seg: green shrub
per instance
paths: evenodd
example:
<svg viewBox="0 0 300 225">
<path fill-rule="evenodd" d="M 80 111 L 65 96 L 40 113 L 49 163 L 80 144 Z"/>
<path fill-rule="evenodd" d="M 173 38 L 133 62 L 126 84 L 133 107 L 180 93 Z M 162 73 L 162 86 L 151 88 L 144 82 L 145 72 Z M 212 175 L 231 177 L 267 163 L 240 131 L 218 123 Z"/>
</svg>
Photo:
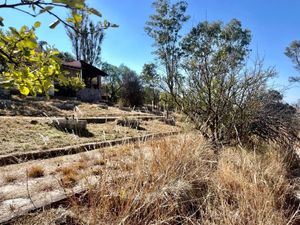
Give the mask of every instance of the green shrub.
<svg viewBox="0 0 300 225">
<path fill-rule="evenodd" d="M 65 88 L 70 89 L 73 91 L 77 91 L 76 92 L 84 88 L 85 87 L 85 83 L 78 77 L 66 77 L 65 79 L 61 80 L 59 84 L 60 86 Z"/>
</svg>

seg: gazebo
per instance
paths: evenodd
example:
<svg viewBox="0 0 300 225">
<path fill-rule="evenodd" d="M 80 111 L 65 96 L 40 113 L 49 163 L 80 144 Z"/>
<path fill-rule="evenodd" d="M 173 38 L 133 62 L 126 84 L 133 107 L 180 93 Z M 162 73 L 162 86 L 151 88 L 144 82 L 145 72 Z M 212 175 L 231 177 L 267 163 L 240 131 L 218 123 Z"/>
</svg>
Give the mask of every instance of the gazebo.
<svg viewBox="0 0 300 225">
<path fill-rule="evenodd" d="M 75 77 L 80 77 L 80 79 L 84 82 L 86 86 L 85 89 L 81 90 L 77 93 L 77 97 L 81 100 L 88 101 L 96 101 L 101 100 L 101 77 L 105 77 L 109 75 L 108 74 L 94 66 L 91 65 L 82 60 L 76 60 L 78 61 L 67 62 L 63 62 L 62 65 L 62 69 L 67 71 L 69 72 L 68 76 Z"/>
<path fill-rule="evenodd" d="M 83 80 L 87 88 L 91 88 L 93 86 L 92 82 L 93 78 L 96 78 L 97 80 L 97 88 L 100 89 L 101 87 L 101 77 L 105 77 L 109 75 L 104 72 L 96 67 L 89 64 L 82 60 L 76 60 L 78 61 L 67 62 L 63 62 L 62 64 L 62 68 L 69 71 L 71 74 L 71 76 L 75 76 L 72 74 L 77 73 L 75 74 L 79 73 L 80 78 Z"/>
</svg>

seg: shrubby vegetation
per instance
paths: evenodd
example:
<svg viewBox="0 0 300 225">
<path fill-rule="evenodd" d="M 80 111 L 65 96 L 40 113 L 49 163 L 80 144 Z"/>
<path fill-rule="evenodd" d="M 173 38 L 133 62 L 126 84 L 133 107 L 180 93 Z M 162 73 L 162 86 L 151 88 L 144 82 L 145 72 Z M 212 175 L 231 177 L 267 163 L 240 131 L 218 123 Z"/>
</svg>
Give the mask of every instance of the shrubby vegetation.
<svg viewBox="0 0 300 225">
<path fill-rule="evenodd" d="M 65 93 L 66 96 L 76 96 L 77 91 L 78 91 L 84 88 L 85 87 L 85 83 L 78 77 L 67 77 L 65 78 L 60 80 L 59 83 L 59 90 Z"/>
<path fill-rule="evenodd" d="M 102 62 L 102 70 L 106 72 L 109 76 L 104 78 L 105 83 L 106 81 L 106 85 L 108 92 L 109 96 L 110 94 L 110 99 L 112 102 L 113 103 L 117 103 L 118 100 L 120 96 L 120 91 L 122 84 L 121 72 L 119 67 L 112 65 L 108 63 L 104 62 L 103 64 Z"/>
<path fill-rule="evenodd" d="M 151 104 L 157 106 L 159 102 L 159 96 L 160 92 L 159 88 L 160 78 L 156 70 L 156 65 L 152 63 L 148 64 L 144 64 L 143 69 L 141 73 L 141 78 L 144 88 L 144 99 L 146 104 Z"/>
<path fill-rule="evenodd" d="M 36 51 L 38 45 L 35 33 L 35 29 L 39 27 L 41 23 L 37 21 L 32 29 L 25 26 L 23 26 L 19 31 L 12 27 L 6 33 L 1 31 L 0 44 L 0 56 L 1 72 L 0 77 L 4 82 L 4 87 L 14 87 L 18 89 L 22 95 L 26 95 L 47 94 L 52 87 L 55 80 L 63 78 L 60 72 L 60 62 L 57 56 L 58 52 L 54 51 L 44 51 L 40 52 Z M 12 1 L 8 0 L 0 4 L 0 10 L 7 9 L 12 9 L 37 18 L 40 14 L 47 14 L 56 20 L 49 26 L 52 30 L 60 23 L 77 33 L 81 31 L 77 25 L 81 23 L 84 18 L 79 12 L 83 12 L 84 15 L 91 14 L 101 17 L 101 13 L 95 9 L 87 6 L 84 0 L 71 0 L 31 1 Z M 64 19 L 54 11 L 58 8 L 72 10 L 70 16 Z M 116 25 L 105 20 L 98 23 L 102 30 L 111 27 L 116 27 Z M 4 26 L 5 18 L 0 16 L 0 26 Z"/>
<path fill-rule="evenodd" d="M 265 68 L 262 60 L 258 60 L 250 68 L 247 61 L 250 50 L 249 46 L 251 39 L 251 34 L 249 30 L 243 28 L 241 22 L 235 19 L 226 24 L 219 21 L 211 22 L 204 21 L 193 27 L 187 35 L 182 36 L 181 29 L 189 17 L 186 13 L 187 2 L 182 1 L 172 4 L 167 0 L 156 0 L 153 4 L 156 13 L 151 15 L 145 27 L 146 32 L 154 41 L 155 55 L 159 64 L 164 70 L 161 76 L 165 82 L 164 88 L 177 106 L 191 120 L 202 134 L 213 142 L 216 147 L 231 143 L 246 144 L 253 141 L 254 136 L 266 140 L 271 140 L 283 144 L 292 144 L 297 138 L 298 129 L 294 124 L 296 112 L 291 106 L 283 103 L 281 99 L 274 100 L 270 97 L 267 82 L 277 74 L 274 68 Z"/>
<path fill-rule="evenodd" d="M 125 66 L 121 66 L 120 69 L 121 69 L 122 77 L 122 85 L 120 91 L 120 100 L 122 105 L 126 106 L 135 107 L 143 105 L 143 88 L 140 79 L 136 73 Z"/>
<path fill-rule="evenodd" d="M 0 33 L 0 47 L 5 54 L 0 55 L 0 62 L 3 68 L 1 73 L 2 83 L 3 86 L 9 88 L 13 87 L 18 89 L 22 95 L 26 95 L 30 94 L 34 96 L 38 94 L 47 94 L 48 91 L 53 85 L 54 80 L 63 78 L 60 72 L 60 61 L 57 55 L 59 52 L 53 50 L 41 51 L 35 51 L 38 46 L 37 38 L 35 34 L 35 29 L 39 27 L 40 23 L 36 21 L 34 27 L 30 28 L 23 26 L 19 31 L 11 27 L 9 31 Z"/>
</svg>

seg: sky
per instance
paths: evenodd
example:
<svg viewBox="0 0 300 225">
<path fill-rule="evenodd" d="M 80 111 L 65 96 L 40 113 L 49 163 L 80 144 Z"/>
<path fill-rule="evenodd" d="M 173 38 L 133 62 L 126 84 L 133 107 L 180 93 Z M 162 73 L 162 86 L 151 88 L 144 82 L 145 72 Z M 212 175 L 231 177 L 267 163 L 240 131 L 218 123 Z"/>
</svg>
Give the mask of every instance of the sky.
<svg viewBox="0 0 300 225">
<path fill-rule="evenodd" d="M 226 23 L 235 18 L 241 21 L 244 28 L 251 30 L 252 36 L 250 61 L 253 61 L 257 55 L 264 58 L 265 66 L 274 66 L 278 74 L 276 78 L 271 81 L 270 85 L 278 90 L 283 91 L 285 100 L 290 103 L 295 103 L 300 97 L 300 85 L 291 85 L 288 81 L 288 77 L 294 75 L 298 74 L 290 60 L 284 54 L 285 49 L 293 40 L 300 39 L 300 0 L 248 0 L 187 0 L 189 5 L 187 13 L 192 17 L 184 27 L 183 31 L 183 35 L 189 32 L 192 27 L 205 20 L 211 21 L 220 20 Z M 107 30 L 103 44 L 102 53 L 102 60 L 117 66 L 123 63 L 140 74 L 144 63 L 149 63 L 154 61 L 152 39 L 148 37 L 144 30 L 145 23 L 154 11 L 151 5 L 153 0 L 86 0 L 89 5 L 99 10 L 102 14 L 103 18 L 119 25 L 119 28 L 111 28 Z M 44 40 L 62 51 L 72 52 L 71 44 L 66 34 L 62 25 L 60 25 L 53 30 L 47 27 L 55 19 L 48 15 L 44 15 L 34 18 L 16 11 L 8 9 L 0 9 L 0 14 L 4 19 L 5 28 L 10 26 L 19 27 L 23 25 L 31 26 L 37 20 L 42 22 L 42 26 L 37 31 L 37 35 L 40 40 Z M 60 10 L 55 12 L 63 17 L 66 15 L 66 11 Z M 10 0 L 13 2 L 17 0 Z"/>
</svg>

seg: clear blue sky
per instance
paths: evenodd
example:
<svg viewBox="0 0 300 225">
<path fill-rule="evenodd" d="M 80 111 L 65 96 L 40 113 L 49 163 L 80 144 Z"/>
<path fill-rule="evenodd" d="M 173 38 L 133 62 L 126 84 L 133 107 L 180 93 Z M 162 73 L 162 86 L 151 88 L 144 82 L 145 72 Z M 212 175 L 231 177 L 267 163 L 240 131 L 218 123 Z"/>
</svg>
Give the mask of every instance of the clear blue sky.
<svg viewBox="0 0 300 225">
<path fill-rule="evenodd" d="M 225 23 L 234 18 L 241 20 L 244 27 L 250 29 L 252 33 L 252 42 L 251 46 L 253 50 L 251 58 L 254 59 L 256 54 L 264 57 L 266 66 L 274 66 L 278 72 L 278 76 L 272 83 L 280 90 L 289 85 L 288 80 L 288 76 L 297 74 L 291 62 L 284 54 L 285 47 L 293 40 L 300 39 L 300 0 L 288 0 L 290 1 L 279 0 L 188 0 L 189 6 L 188 13 L 191 17 L 190 21 L 185 27 L 183 33 L 187 33 L 192 26 L 206 19 L 210 21 L 215 20 L 223 20 Z M 151 62 L 153 58 L 152 54 L 153 48 L 151 47 L 152 41 L 144 32 L 144 25 L 149 16 L 154 11 L 151 7 L 152 0 L 88 0 L 89 5 L 96 8 L 102 12 L 104 18 L 121 26 L 116 29 L 111 29 L 107 30 L 102 53 L 103 60 L 115 65 L 125 64 L 138 72 L 140 72 L 144 63 Z M 61 50 L 71 52 L 71 45 L 61 24 L 55 30 L 51 30 L 47 27 L 54 19 L 49 16 L 41 16 L 35 19 L 21 13 L 11 10 L 1 10 L 0 15 L 5 18 L 5 25 L 19 27 L 22 25 L 31 25 L 37 20 L 41 21 L 43 26 L 38 30 L 37 34 L 40 40 L 44 40 Z M 300 98 L 300 86 L 296 87 L 291 87 L 284 92 L 285 98 L 288 102 L 294 102 Z M 58 11 L 59 14 L 65 15 L 65 11 Z"/>
</svg>

